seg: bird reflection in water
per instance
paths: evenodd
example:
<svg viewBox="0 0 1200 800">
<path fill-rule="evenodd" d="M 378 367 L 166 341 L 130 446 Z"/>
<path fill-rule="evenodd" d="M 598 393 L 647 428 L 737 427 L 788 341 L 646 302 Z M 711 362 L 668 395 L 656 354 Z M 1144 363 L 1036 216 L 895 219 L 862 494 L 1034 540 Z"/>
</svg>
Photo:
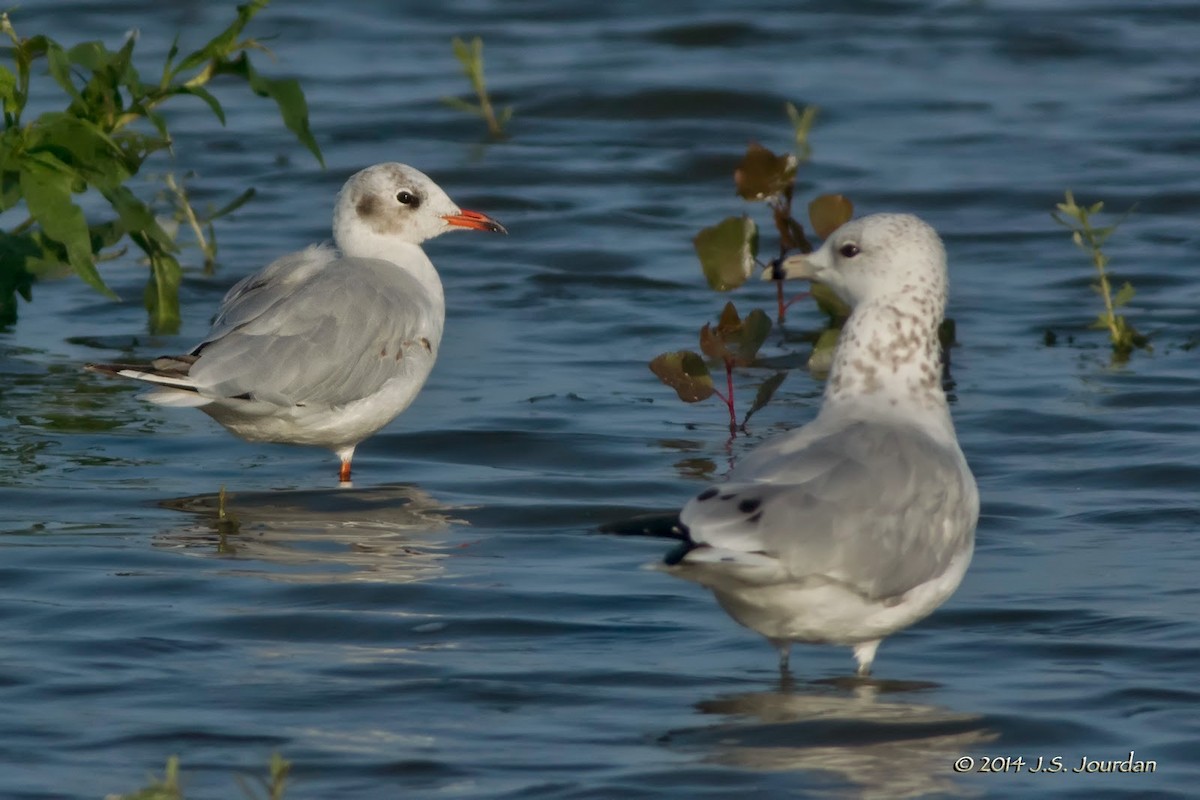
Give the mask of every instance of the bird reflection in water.
<svg viewBox="0 0 1200 800">
<path fill-rule="evenodd" d="M 981 717 L 936 706 L 890 699 L 895 694 L 930 688 L 931 684 L 853 679 L 853 684 L 796 684 L 785 678 L 777 691 L 728 695 L 696 704 L 699 713 L 730 718 L 704 728 L 673 732 L 667 737 L 672 746 L 703 750 L 707 762 L 765 771 L 808 771 L 828 774 L 845 783 L 844 791 L 832 790 L 828 795 L 869 799 L 915 798 L 928 796 L 973 797 L 981 794 L 974 787 L 960 783 L 952 767 L 954 759 L 998 738 L 998 734 L 985 728 Z"/>
<path fill-rule="evenodd" d="M 240 492 L 199 495 L 161 501 L 159 506 L 196 515 L 196 523 L 162 533 L 155 540 L 156 546 L 179 549 L 189 554 L 265 562 L 264 568 L 253 572 L 277 580 L 293 582 L 365 581 L 406 582 L 429 579 L 445 571 L 442 562 L 456 546 L 447 541 L 451 525 L 468 523 L 449 515 L 454 510 L 412 485 L 386 485 L 349 492 L 343 490 Z M 245 565 L 239 565 L 239 573 L 246 574 Z"/>
</svg>

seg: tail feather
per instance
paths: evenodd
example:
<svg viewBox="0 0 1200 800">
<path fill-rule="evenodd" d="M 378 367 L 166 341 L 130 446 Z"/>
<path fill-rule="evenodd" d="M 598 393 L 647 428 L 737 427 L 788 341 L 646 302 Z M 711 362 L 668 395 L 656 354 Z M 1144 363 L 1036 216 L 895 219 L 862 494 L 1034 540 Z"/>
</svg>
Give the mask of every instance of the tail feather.
<svg viewBox="0 0 1200 800">
<path fill-rule="evenodd" d="M 198 402 L 194 399 L 184 400 L 179 399 L 179 392 L 186 392 L 195 395 L 198 391 L 188 374 L 192 365 L 196 359 L 195 355 L 194 356 L 160 357 L 147 364 L 113 363 L 93 363 L 85 365 L 85 369 L 109 376 L 129 378 L 161 387 L 167 391 L 153 392 L 145 396 L 152 401 L 167 405 L 202 405 L 209 400 Z"/>
</svg>

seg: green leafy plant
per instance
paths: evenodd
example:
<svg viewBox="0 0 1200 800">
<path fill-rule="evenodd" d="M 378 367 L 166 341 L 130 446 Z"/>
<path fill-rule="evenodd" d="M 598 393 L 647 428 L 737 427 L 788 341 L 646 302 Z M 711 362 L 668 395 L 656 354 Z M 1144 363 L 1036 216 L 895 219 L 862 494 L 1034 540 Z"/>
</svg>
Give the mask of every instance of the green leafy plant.
<svg viewBox="0 0 1200 800">
<path fill-rule="evenodd" d="M 1123 221 L 1124 216 L 1106 227 L 1094 227 L 1092 217 L 1103 210 L 1103 201 L 1087 206 L 1077 205 L 1072 192 L 1068 190 L 1065 194 L 1065 202 L 1056 204 L 1057 210 L 1050 214 L 1057 222 L 1072 231 L 1072 241 L 1088 254 L 1099 277 L 1092 287 L 1102 298 L 1104 308 L 1091 327 L 1108 331 L 1115 359 L 1125 362 L 1135 349 L 1152 349 L 1148 337 L 1139 333 L 1117 310 L 1128 304 L 1135 295 L 1135 288 L 1126 280 L 1114 295 L 1108 269 L 1109 259 L 1101 248 Z"/>
<path fill-rule="evenodd" d="M 287 781 L 292 764 L 277 753 L 272 755 L 268 768 L 268 777 L 255 779 L 260 787 L 256 788 L 238 775 L 236 779 L 247 800 L 283 800 Z M 180 781 L 179 760 L 178 756 L 170 756 L 167 762 L 164 777 L 160 779 L 152 776 L 148 785 L 132 794 L 124 795 L 108 795 L 104 800 L 184 800 L 185 796 Z"/>
<path fill-rule="evenodd" d="M 757 354 L 772 327 L 767 313 L 755 309 L 743 321 L 729 302 L 715 328 L 706 324 L 700 333 L 701 352 L 712 362 L 724 366 L 727 386 L 724 395 L 715 388 L 703 357 L 691 351 L 662 354 L 649 364 L 661 381 L 672 387 L 685 402 L 697 402 L 715 395 L 724 401 L 729 408 L 731 433 L 739 428 L 734 400 L 733 368 L 757 364 Z M 737 194 L 746 201 L 767 204 L 778 239 L 779 258 L 792 251 L 811 252 L 813 248 L 803 225 L 792 215 L 796 177 L 800 164 L 812 154 L 807 139 L 817 112 L 812 106 L 800 111 L 790 103 L 786 108 L 794 130 L 795 153 L 777 154 L 752 141 L 732 174 Z M 759 258 L 760 235 L 758 226 L 748 214 L 729 217 L 698 232 L 692 243 L 709 287 L 721 293 L 741 287 L 756 271 L 768 267 Z M 854 205 L 842 195 L 821 195 L 807 205 L 810 228 L 821 239 L 852 217 Z M 834 324 L 840 325 L 850 311 L 829 289 L 816 285 L 789 301 L 785 299 L 782 281 L 777 281 L 777 319 L 783 324 L 788 306 L 803 297 L 812 296 Z M 772 398 L 787 373 L 775 372 L 759 385 L 755 400 L 740 427 Z M 836 335 L 831 339 L 815 334 L 811 340 L 832 350 Z"/>
<path fill-rule="evenodd" d="M 249 51 L 267 49 L 254 38 L 241 38 L 246 25 L 268 2 L 256 0 L 238 7 L 235 21 L 202 47 L 181 57 L 177 39 L 170 49 L 160 76 L 147 81 L 132 64 L 137 35 L 130 35 L 116 52 L 96 40 L 66 47 L 43 35 L 19 37 L 7 13 L 0 16 L 0 33 L 11 41 L 13 69 L 0 65 L 0 102 L 3 106 L 4 127 L 0 137 L 0 213 L 24 205 L 26 219 L 0 232 L 0 325 L 16 321 L 17 294 L 31 301 L 31 285 L 40 277 L 71 270 L 104 294 L 115 297 L 101 276 L 96 264 L 123 254 L 122 243 L 128 240 L 147 258 L 151 270 L 144 298 L 153 332 L 171 332 L 179 327 L 178 288 L 181 276 L 177 242 L 159 221 L 153 207 L 129 188 L 151 155 L 172 151 L 173 142 L 161 107 L 175 97 L 188 96 L 202 100 L 223 125 L 225 110 L 207 87 L 219 76 L 243 80 L 255 94 L 275 100 L 284 123 L 323 165 L 322 156 L 309 128 L 307 104 L 297 81 L 264 77 L 250 64 Z M 194 231 L 210 267 L 217 253 L 211 222 L 250 199 L 246 192 L 217 212 L 201 215 L 192 207 L 181 185 L 172 178 L 167 184 L 176 216 Z M 24 121 L 23 113 L 31 98 L 34 66 L 44 61 L 53 84 L 66 96 L 67 106 Z"/>
<path fill-rule="evenodd" d="M 511 118 L 514 110 L 510 107 L 506 107 L 497 115 L 487 90 L 484 76 L 483 43 L 480 37 L 475 37 L 469 42 L 455 36 L 452 40 L 453 50 L 477 98 L 477 102 L 473 103 L 454 97 L 444 97 L 443 102 L 450 106 L 468 113 L 479 116 L 486 122 L 489 132 L 493 137 L 500 138 L 505 137 L 505 127 Z"/>
</svg>

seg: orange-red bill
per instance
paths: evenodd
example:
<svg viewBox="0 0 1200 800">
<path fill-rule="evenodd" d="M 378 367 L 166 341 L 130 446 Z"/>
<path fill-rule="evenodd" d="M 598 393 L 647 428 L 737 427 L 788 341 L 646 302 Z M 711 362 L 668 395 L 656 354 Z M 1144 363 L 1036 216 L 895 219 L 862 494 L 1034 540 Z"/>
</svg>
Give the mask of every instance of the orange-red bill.
<svg viewBox="0 0 1200 800">
<path fill-rule="evenodd" d="M 474 211 L 462 209 L 459 214 L 447 215 L 443 217 L 450 225 L 491 232 L 495 232 L 507 234 L 507 230 L 498 222 L 484 214 Z"/>
</svg>

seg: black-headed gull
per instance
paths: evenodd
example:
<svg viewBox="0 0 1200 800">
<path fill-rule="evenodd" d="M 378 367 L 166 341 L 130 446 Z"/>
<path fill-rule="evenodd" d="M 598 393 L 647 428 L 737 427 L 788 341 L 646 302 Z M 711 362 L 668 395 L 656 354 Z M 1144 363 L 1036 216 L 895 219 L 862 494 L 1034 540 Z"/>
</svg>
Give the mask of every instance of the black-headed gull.
<svg viewBox="0 0 1200 800">
<path fill-rule="evenodd" d="M 815 253 L 787 258 L 776 268 L 783 276 L 816 280 L 828 286 L 854 308 L 842 331 L 819 415 L 809 424 L 764 443 L 740 461 L 726 483 L 703 490 L 680 513 L 688 538 L 664 559 L 669 572 L 711 588 L 722 608 L 739 623 L 763 635 L 780 650 L 780 668 L 785 668 L 793 642 L 841 644 L 853 647 L 859 675 L 868 675 L 880 640 L 930 614 L 957 589 L 971 560 L 980 504 L 976 484 L 957 441 L 941 380 L 938 331 L 947 298 L 946 254 L 936 231 L 913 215 L 877 214 L 852 221 L 837 229 Z"/>
<path fill-rule="evenodd" d="M 459 208 L 430 178 L 414 168 L 398 163 L 383 163 L 362 170 L 349 179 L 337 197 L 333 220 L 334 246 L 318 245 L 282 257 L 236 284 L 224 297 L 208 337 L 186 355 L 159 358 L 148 364 L 89 364 L 88 370 L 144 381 L 156 387 L 145 398 L 160 405 L 197 407 L 244 440 L 319 446 L 333 450 L 341 460 L 340 480 L 349 481 L 354 448 L 405 410 L 418 394 L 435 363 L 443 331 L 445 307 L 442 283 L 420 243 L 455 229 L 507 232 L 489 216 Z"/>
</svg>

